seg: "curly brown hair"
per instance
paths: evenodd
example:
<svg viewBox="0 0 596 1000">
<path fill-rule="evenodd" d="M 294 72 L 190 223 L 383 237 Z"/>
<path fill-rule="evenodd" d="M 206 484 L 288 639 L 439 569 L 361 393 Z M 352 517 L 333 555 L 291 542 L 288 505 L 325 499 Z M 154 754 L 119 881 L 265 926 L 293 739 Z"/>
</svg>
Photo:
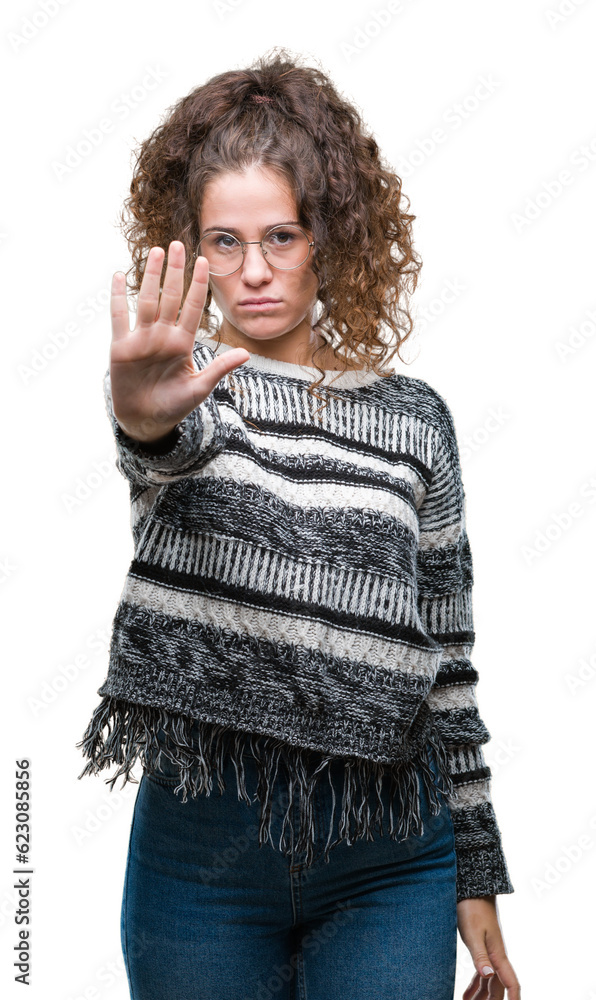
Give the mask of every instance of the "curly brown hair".
<svg viewBox="0 0 596 1000">
<path fill-rule="evenodd" d="M 300 224 L 311 231 L 316 245 L 310 263 L 319 280 L 317 297 L 323 309 L 314 327 L 324 339 L 313 355 L 313 364 L 322 376 L 308 388 L 314 396 L 325 375 L 316 362 L 316 353 L 329 345 L 345 370 L 352 362 L 385 377 L 393 373 L 383 368 L 398 351 L 414 327 L 408 309 L 408 294 L 415 290 L 422 261 L 413 249 L 411 225 L 416 216 L 400 210 L 402 179 L 383 161 L 376 141 L 366 129 L 358 110 L 341 96 L 323 70 L 303 65 L 284 48 L 275 47 L 247 68 L 216 74 L 168 109 L 168 115 L 138 149 L 132 183 L 119 220 L 133 259 L 131 293 L 138 295 L 150 247 L 161 246 L 166 254 L 171 240 L 180 240 L 185 246 L 184 298 L 191 282 L 199 236 L 199 217 L 205 185 L 223 171 L 241 171 L 253 165 L 272 168 L 287 180 L 295 196 Z M 200 325 L 210 337 L 218 334 L 216 317 L 209 309 L 212 296 L 209 288 Z M 388 343 L 383 337 L 384 327 L 393 333 Z M 347 350 L 338 356 L 337 347 Z"/>
</svg>

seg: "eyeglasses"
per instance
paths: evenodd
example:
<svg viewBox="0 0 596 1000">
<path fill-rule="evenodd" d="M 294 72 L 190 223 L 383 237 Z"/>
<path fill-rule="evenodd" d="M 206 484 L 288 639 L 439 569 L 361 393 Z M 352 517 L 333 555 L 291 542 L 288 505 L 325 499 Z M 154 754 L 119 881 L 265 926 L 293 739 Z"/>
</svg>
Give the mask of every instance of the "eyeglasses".
<svg viewBox="0 0 596 1000">
<path fill-rule="evenodd" d="M 208 261 L 210 274 L 223 276 L 233 274 L 243 265 L 246 245 L 260 243 L 263 256 L 272 267 L 284 270 L 294 269 L 306 261 L 314 244 L 301 228 L 291 225 L 281 225 L 271 228 L 261 241 L 242 241 L 224 231 L 216 231 L 208 233 L 199 242 L 197 250 L 193 256 L 204 256 Z"/>
</svg>

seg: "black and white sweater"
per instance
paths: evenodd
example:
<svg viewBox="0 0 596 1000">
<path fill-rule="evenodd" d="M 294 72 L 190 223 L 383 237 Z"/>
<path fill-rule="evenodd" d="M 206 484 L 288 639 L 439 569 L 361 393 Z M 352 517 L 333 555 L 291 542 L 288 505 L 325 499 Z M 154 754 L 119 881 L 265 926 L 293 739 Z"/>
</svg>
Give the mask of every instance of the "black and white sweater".
<svg viewBox="0 0 596 1000">
<path fill-rule="evenodd" d="M 465 523 L 465 501 L 454 422 L 445 400 L 423 380 L 396 373 L 387 378 L 356 371 L 325 376 L 332 395 L 326 407 L 306 392 L 316 370 L 251 354 L 250 360 L 220 381 L 212 394 L 179 424 L 158 451 L 126 436 L 113 415 L 108 371 L 104 381 L 105 399 L 117 446 L 117 467 L 129 482 L 134 553 L 114 619 L 107 677 L 97 693 L 102 697 L 79 745 L 89 760 L 80 777 L 116 763 L 126 782 L 137 759 L 150 771 L 163 752 L 179 765 L 182 794 L 211 793 L 213 767 L 221 787 L 221 754 L 228 753 L 237 761 L 246 744 L 255 752 L 262 775 L 260 843 L 269 838 L 273 773 L 282 759 L 307 803 L 296 849 L 306 848 L 311 863 L 313 834 L 312 789 L 332 757 L 344 760 L 346 780 L 343 808 L 345 840 L 363 836 L 383 817 L 380 799 L 376 812 L 357 810 L 357 788 L 366 796 L 370 778 L 390 773 L 401 811 L 389 835 L 419 831 L 417 768 L 438 812 L 429 755 L 434 753 L 453 822 L 457 861 L 457 899 L 513 892 L 490 794 L 491 773 L 481 748 L 491 737 L 479 715 L 475 692 L 478 675 L 473 663 L 472 561 Z M 197 371 L 212 360 L 217 342 L 203 336 L 192 351 Z M 241 767 L 237 787 L 248 802 Z"/>
</svg>

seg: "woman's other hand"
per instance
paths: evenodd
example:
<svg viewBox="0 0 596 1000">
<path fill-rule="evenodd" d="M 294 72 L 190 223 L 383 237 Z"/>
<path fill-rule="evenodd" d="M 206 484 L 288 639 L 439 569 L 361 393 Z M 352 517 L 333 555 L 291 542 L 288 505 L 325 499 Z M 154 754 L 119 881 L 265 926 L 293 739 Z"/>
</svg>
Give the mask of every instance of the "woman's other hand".
<svg viewBox="0 0 596 1000">
<path fill-rule="evenodd" d="M 461 1000 L 502 1000 L 507 989 L 507 1000 L 521 1000 L 520 985 L 513 968 L 507 956 L 497 913 L 496 895 L 461 900 L 457 905 L 457 919 L 459 932 L 472 957 L 476 971 L 471 982 L 464 992 Z M 487 967 L 492 969 L 493 973 L 482 973 Z"/>
</svg>

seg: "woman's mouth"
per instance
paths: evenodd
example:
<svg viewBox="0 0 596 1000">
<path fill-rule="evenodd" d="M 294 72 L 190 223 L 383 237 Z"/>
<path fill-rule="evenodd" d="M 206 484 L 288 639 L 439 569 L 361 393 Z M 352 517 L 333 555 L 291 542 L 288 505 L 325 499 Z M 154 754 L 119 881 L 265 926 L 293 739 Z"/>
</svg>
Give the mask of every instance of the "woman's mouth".
<svg viewBox="0 0 596 1000">
<path fill-rule="evenodd" d="M 270 311 L 281 304 L 281 300 L 276 300 L 269 298 L 255 298 L 253 299 L 247 299 L 240 302 L 239 305 L 242 309 L 249 311 Z"/>
</svg>

